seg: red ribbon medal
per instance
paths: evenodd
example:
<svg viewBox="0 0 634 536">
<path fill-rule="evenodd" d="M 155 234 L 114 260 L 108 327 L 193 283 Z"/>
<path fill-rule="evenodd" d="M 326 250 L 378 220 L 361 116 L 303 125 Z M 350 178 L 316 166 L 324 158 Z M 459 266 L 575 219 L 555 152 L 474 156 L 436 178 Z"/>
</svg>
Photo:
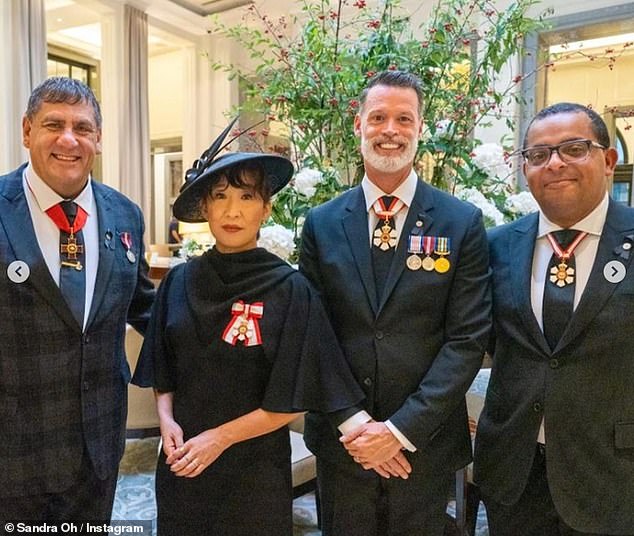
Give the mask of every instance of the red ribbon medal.
<svg viewBox="0 0 634 536">
<path fill-rule="evenodd" d="M 126 249 L 126 257 L 130 263 L 135 263 L 136 257 L 132 249 L 132 240 L 131 233 L 127 232 L 120 232 L 120 239 Z"/>
<path fill-rule="evenodd" d="M 235 346 L 239 341 L 243 342 L 244 346 L 253 346 L 262 344 L 260 329 L 258 321 L 263 315 L 263 302 L 258 302 L 251 304 L 246 304 L 240 300 L 233 304 L 231 311 L 233 316 L 222 334 L 222 339 L 226 342 Z"/>
<path fill-rule="evenodd" d="M 60 244 L 60 253 L 66 254 L 66 261 L 77 261 L 77 254 L 83 253 L 85 247 L 81 244 L 78 244 L 74 234 L 82 230 L 86 223 L 87 219 L 87 213 L 81 206 L 77 205 L 77 211 L 73 225 L 71 226 L 65 213 L 60 204 L 56 204 L 45 211 L 47 214 L 61 231 L 68 233 L 69 237 L 65 243 Z M 83 269 L 80 262 L 66 263 L 78 270 Z"/>
<path fill-rule="evenodd" d="M 561 288 L 574 282 L 575 273 L 575 269 L 567 265 L 568 261 L 576 248 L 579 244 L 589 233 L 580 231 L 566 249 L 562 249 L 556 238 L 550 232 L 547 236 L 554 253 L 559 258 L 559 264 L 550 268 L 550 281 L 554 284 Z"/>
</svg>

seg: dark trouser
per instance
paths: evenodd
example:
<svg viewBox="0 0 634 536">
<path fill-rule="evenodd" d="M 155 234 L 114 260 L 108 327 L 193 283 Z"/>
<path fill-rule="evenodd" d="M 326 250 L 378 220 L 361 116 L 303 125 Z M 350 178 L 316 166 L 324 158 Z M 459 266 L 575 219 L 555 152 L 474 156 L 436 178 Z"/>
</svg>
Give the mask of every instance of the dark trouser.
<svg viewBox="0 0 634 536">
<path fill-rule="evenodd" d="M 556 510 L 548 486 L 545 453 L 545 447 L 538 444 L 527 486 L 517 503 L 510 505 L 503 505 L 483 495 L 483 499 L 487 512 L 490 536 L 604 536 L 591 533 L 582 533 L 571 528 L 561 519 Z"/>
<path fill-rule="evenodd" d="M 89 521 L 105 523 L 110 522 L 117 480 L 117 470 L 104 480 L 99 479 L 95 474 L 91 463 L 85 452 L 82 461 L 79 476 L 73 485 L 62 492 L 56 493 L 50 493 L 21 497 L 8 497 L 0 499 L 0 520 L 3 528 L 6 521 L 42 522 Z"/>
<path fill-rule="evenodd" d="M 344 467 L 328 463 L 317 457 L 317 471 L 320 499 L 322 536 L 442 536 L 446 522 L 446 507 L 454 474 L 445 470 L 412 473 L 407 480 L 394 477 L 387 479 L 379 477 L 373 470 L 365 471 L 360 466 Z"/>
</svg>

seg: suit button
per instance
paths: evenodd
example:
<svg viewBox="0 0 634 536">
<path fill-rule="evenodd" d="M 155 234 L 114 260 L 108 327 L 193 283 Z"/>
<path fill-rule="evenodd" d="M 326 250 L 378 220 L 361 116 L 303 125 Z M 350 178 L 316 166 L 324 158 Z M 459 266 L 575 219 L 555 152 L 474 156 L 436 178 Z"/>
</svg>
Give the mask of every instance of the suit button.
<svg viewBox="0 0 634 536">
<path fill-rule="evenodd" d="M 384 333 L 380 330 L 375 333 L 375 337 L 380 340 L 383 339 L 384 335 Z"/>
<path fill-rule="evenodd" d="M 84 381 L 82 384 L 82 388 L 84 391 L 88 391 L 89 389 L 89 383 L 88 381 Z"/>
<path fill-rule="evenodd" d="M 84 343 L 87 344 L 90 342 L 90 336 L 86 335 L 84 337 Z"/>
<path fill-rule="evenodd" d="M 533 405 L 533 410 L 538 413 L 542 411 L 542 404 L 539 402 L 535 402 Z"/>
<path fill-rule="evenodd" d="M 370 387 L 372 384 L 373 383 L 371 378 L 367 377 L 363 380 L 363 384 L 368 387 Z"/>
<path fill-rule="evenodd" d="M 549 365 L 551 369 L 555 369 L 559 368 L 560 363 L 559 363 L 558 359 L 554 358 L 550 360 Z"/>
</svg>

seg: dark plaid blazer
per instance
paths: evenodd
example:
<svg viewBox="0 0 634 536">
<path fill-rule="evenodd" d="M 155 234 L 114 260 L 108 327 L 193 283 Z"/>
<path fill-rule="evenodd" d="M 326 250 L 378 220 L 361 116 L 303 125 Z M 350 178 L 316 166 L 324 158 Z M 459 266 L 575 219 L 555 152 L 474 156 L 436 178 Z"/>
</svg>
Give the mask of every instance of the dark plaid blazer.
<svg viewBox="0 0 634 536">
<path fill-rule="evenodd" d="M 0 497 L 19 496 L 62 491 L 72 484 L 78 473 L 84 449 L 100 479 L 116 471 L 124 448 L 127 386 L 131 374 L 123 351 L 126 320 L 143 333 L 147 323 L 154 292 L 144 257 L 143 238 L 144 225 L 140 209 L 121 194 L 106 186 L 92 182 L 99 223 L 99 262 L 91 310 L 85 331 L 78 325 L 50 274 L 37 242 L 22 184 L 23 166 L 0 179 L 0 459 L 4 462 L 0 474 Z M 23 261 L 29 267 L 29 276 L 24 282 L 13 282 L 10 276 L 15 268 L 14 261 Z M 126 249 L 120 239 L 121 232 L 130 232 L 136 260 L 133 264 L 126 256 Z"/>
</svg>

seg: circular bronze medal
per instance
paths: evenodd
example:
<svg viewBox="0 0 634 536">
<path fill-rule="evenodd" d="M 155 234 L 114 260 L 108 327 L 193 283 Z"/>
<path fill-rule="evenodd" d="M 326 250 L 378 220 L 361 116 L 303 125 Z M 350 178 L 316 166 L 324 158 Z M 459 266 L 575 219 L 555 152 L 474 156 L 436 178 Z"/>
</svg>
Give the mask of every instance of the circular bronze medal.
<svg viewBox="0 0 634 536">
<path fill-rule="evenodd" d="M 427 271 L 433 271 L 435 267 L 435 263 L 434 259 L 430 256 L 426 256 L 422 261 L 422 268 Z"/>
<path fill-rule="evenodd" d="M 446 273 L 450 268 L 450 264 L 449 260 L 444 257 L 439 257 L 435 262 L 435 270 L 439 273 Z"/>
<path fill-rule="evenodd" d="M 409 269 L 415 271 L 420 269 L 422 264 L 422 260 L 420 258 L 417 254 L 411 254 L 407 259 L 406 264 Z"/>
</svg>

